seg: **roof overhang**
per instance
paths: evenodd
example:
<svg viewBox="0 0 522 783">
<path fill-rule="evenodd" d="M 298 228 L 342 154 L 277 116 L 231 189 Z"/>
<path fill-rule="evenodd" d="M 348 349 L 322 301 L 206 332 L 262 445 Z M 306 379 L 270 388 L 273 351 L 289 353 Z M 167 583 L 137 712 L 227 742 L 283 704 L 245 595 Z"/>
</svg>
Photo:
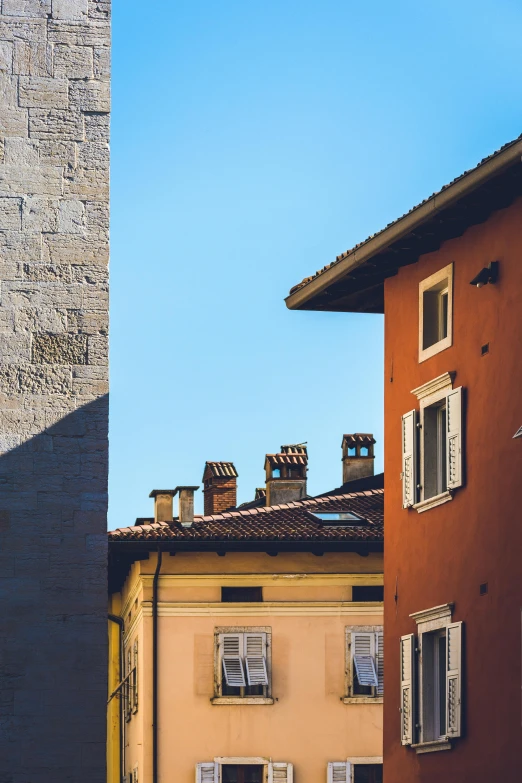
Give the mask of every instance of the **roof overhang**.
<svg viewBox="0 0 522 783">
<path fill-rule="evenodd" d="M 522 194 L 522 138 L 518 138 L 491 156 L 378 233 L 338 258 L 335 262 L 292 291 L 285 301 L 289 309 L 379 313 L 384 313 L 384 279 L 397 274 L 399 268 L 416 262 L 421 255 L 437 250 L 443 242 L 461 235 L 470 226 L 484 222 L 493 211 L 507 207 Z"/>
</svg>

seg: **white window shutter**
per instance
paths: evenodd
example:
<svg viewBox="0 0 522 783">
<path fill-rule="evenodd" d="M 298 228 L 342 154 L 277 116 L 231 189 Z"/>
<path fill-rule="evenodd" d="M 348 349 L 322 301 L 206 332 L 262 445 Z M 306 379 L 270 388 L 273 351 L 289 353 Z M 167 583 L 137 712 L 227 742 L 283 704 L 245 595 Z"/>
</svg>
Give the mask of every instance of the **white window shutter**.
<svg viewBox="0 0 522 783">
<path fill-rule="evenodd" d="M 293 783 L 293 763 L 274 762 L 270 762 L 268 766 L 268 783 Z"/>
<path fill-rule="evenodd" d="M 375 634 L 372 633 L 352 632 L 351 650 L 353 665 L 357 674 L 357 678 L 360 685 L 378 687 L 378 683 L 375 656 Z"/>
<path fill-rule="evenodd" d="M 351 783 L 351 764 L 348 762 L 328 762 L 327 783 Z"/>
<path fill-rule="evenodd" d="M 416 503 L 417 493 L 417 411 L 413 410 L 402 416 L 402 474 L 403 496 L 403 507 L 407 508 L 412 506 Z"/>
<path fill-rule="evenodd" d="M 137 713 L 138 707 L 138 640 L 136 639 L 133 646 L 133 670 L 134 668 L 132 680 L 133 688 L 133 711 Z"/>
<path fill-rule="evenodd" d="M 458 387 L 450 392 L 446 398 L 446 415 L 447 419 L 446 444 L 447 478 L 447 484 L 448 490 L 462 486 L 463 482 L 462 431 L 462 401 L 463 397 L 462 392 L 462 387 Z"/>
<path fill-rule="evenodd" d="M 268 685 L 268 680 L 266 658 L 266 633 L 244 633 L 244 652 L 248 685 Z"/>
<path fill-rule="evenodd" d="M 448 736 L 452 738 L 461 736 L 461 718 L 462 714 L 461 703 L 462 661 L 462 622 L 451 623 L 447 628 L 447 645 L 446 654 L 447 658 L 446 675 L 446 723 Z"/>
<path fill-rule="evenodd" d="M 401 689 L 400 711 L 401 715 L 401 744 L 406 745 L 413 744 L 415 731 L 415 636 L 411 634 L 401 637 L 400 643 L 400 667 Z"/>
<path fill-rule="evenodd" d="M 218 783 L 218 767 L 217 763 L 211 762 L 196 763 L 196 783 Z"/>
<path fill-rule="evenodd" d="M 377 691 L 377 696 L 383 696 L 383 685 L 384 663 L 383 636 L 383 632 L 377 632 L 375 641 L 376 649 L 376 662 L 377 678 L 378 682 Z"/>
<path fill-rule="evenodd" d="M 236 634 L 220 634 L 220 641 L 223 671 L 227 685 L 233 687 L 244 687 L 246 683 L 243 666 L 242 656 L 243 654 L 243 634 L 238 633 Z"/>
</svg>

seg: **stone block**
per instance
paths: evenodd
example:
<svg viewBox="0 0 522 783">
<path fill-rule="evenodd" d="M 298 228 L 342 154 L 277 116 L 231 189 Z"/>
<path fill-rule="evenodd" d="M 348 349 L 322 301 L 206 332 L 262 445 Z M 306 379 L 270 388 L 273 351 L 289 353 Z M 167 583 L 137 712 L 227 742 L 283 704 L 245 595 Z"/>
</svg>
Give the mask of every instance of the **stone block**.
<svg viewBox="0 0 522 783">
<path fill-rule="evenodd" d="M 92 80 L 70 82 L 70 89 L 69 93 L 71 105 L 83 111 L 96 112 L 108 112 L 110 109 L 110 86 L 108 81 Z"/>
<path fill-rule="evenodd" d="M 58 232 L 64 234 L 80 234 L 83 232 L 85 209 L 84 204 L 78 200 L 62 200 L 59 205 L 58 222 Z"/>
<path fill-rule="evenodd" d="M 3 300 L 8 307 L 40 309 L 52 308 L 61 309 L 81 309 L 83 305 L 83 293 L 79 285 L 67 285 L 60 283 L 51 283 L 23 281 L 9 282 L 3 283 Z"/>
<path fill-rule="evenodd" d="M 68 263 L 81 265 L 83 263 L 91 263 L 107 265 L 108 261 L 108 247 L 106 242 L 98 241 L 90 241 L 86 238 L 80 235 L 70 234 L 46 234 L 43 239 L 44 249 L 43 247 L 44 257 L 52 263 Z"/>
<path fill-rule="evenodd" d="M 86 169 L 78 168 L 73 171 L 66 171 L 63 181 L 63 191 L 65 196 L 79 196 L 83 199 L 98 199 L 107 201 L 109 192 L 109 184 L 106 176 L 101 172 L 94 169 Z"/>
<path fill-rule="evenodd" d="M 19 446 L 21 442 L 21 435 L 16 433 L 0 432 L 0 455 L 5 454 Z"/>
<path fill-rule="evenodd" d="M 2 109 L 0 112 L 0 135 L 5 136 L 13 136 L 28 137 L 28 109 L 14 108 L 7 105 L 2 105 Z"/>
<path fill-rule="evenodd" d="M 80 310 L 67 310 L 67 331 L 88 334 L 95 334 L 108 335 L 108 315 L 100 311 L 95 312 Z"/>
<path fill-rule="evenodd" d="M 72 21 L 65 21 L 49 20 L 48 27 L 48 39 L 50 43 L 83 46 L 91 46 L 96 47 L 109 46 L 110 42 L 110 26 L 108 22 L 103 20 L 97 21 L 93 20 L 88 22 Z"/>
<path fill-rule="evenodd" d="M 82 291 L 82 308 L 93 311 L 103 311 L 108 309 L 109 299 L 108 289 L 106 286 L 105 290 L 100 290 L 100 287 L 90 286 Z"/>
<path fill-rule="evenodd" d="M 51 0 L 2 0 L 2 13 L 7 16 L 24 17 L 39 17 L 46 18 L 50 16 L 51 12 Z"/>
<path fill-rule="evenodd" d="M 94 264 L 73 265 L 71 267 L 71 280 L 75 283 L 81 283 L 89 285 L 96 285 L 107 288 L 108 284 L 108 268 L 104 265 Z"/>
<path fill-rule="evenodd" d="M 101 366 L 108 365 L 108 354 L 109 350 L 108 341 L 108 337 L 104 336 L 96 336 L 92 335 L 88 337 L 88 364 Z"/>
<path fill-rule="evenodd" d="M 32 334 L 32 363 L 39 364 L 80 365 L 87 363 L 87 338 L 83 335 L 58 334 L 40 333 L 37 332 Z"/>
<path fill-rule="evenodd" d="M 0 198 L 0 230 L 21 230 L 21 212 L 22 198 Z"/>
<path fill-rule="evenodd" d="M 13 70 L 13 43 L 9 41 L 0 40 L 0 71 L 4 71 L 10 74 Z"/>
<path fill-rule="evenodd" d="M 85 139 L 88 141 L 95 141 L 108 143 L 110 136 L 110 119 L 108 114 L 104 113 L 93 113 L 85 115 Z"/>
<path fill-rule="evenodd" d="M 33 41 L 44 41 L 46 38 L 47 20 L 43 18 L 24 18 L 19 12 L 14 19 L 6 16 L 0 16 L 0 39 L 12 41 L 18 40 Z"/>
<path fill-rule="evenodd" d="M 88 15 L 88 0 L 52 0 L 52 19 L 77 20 L 85 20 Z"/>
<path fill-rule="evenodd" d="M 68 331 L 67 322 L 67 311 L 63 309 L 56 309 L 56 307 L 39 308 L 37 309 L 20 307 L 15 310 L 14 324 L 16 331 L 34 332 L 40 330 L 48 332 L 57 333 Z"/>
<path fill-rule="evenodd" d="M 54 48 L 54 71 L 55 75 L 73 79 L 80 79 L 91 78 L 94 76 L 93 47 L 77 46 L 68 46 L 57 44 Z"/>
<path fill-rule="evenodd" d="M 28 109 L 29 113 L 29 136 L 32 138 L 55 141 L 57 138 L 61 141 L 83 141 L 84 137 L 84 129 L 83 116 L 81 112 L 74 109 L 69 110 L 63 109 L 35 109 Z"/>
<path fill-rule="evenodd" d="M 5 141 L 5 146 L 4 153 L 5 163 L 14 166 L 24 167 L 31 166 L 35 166 L 39 165 L 39 142 L 27 138 L 11 137 L 7 137 Z"/>
<path fill-rule="evenodd" d="M 66 142 L 53 140 L 50 141 L 42 140 L 38 142 L 39 144 L 40 162 L 43 164 L 57 166 L 67 166 L 73 169 L 76 165 L 76 146 L 75 142 L 71 141 Z"/>
<path fill-rule="evenodd" d="M 85 221 L 87 234 L 91 240 L 100 239 L 108 242 L 109 238 L 109 207 L 107 203 L 99 201 L 87 201 L 85 204 Z"/>
<path fill-rule="evenodd" d="M 19 367 L 16 365 L 2 365 L 0 368 L 0 390 L 5 393 L 19 392 Z M 3 406 L 1 406 L 3 410 Z"/>
<path fill-rule="evenodd" d="M 56 108 L 60 109 L 67 108 L 69 99 L 68 94 L 69 81 L 64 78 L 54 78 L 38 76 L 20 76 L 19 81 L 19 105 L 28 108 L 39 108 L 43 109 L 52 108 Z"/>
<path fill-rule="evenodd" d="M 9 195 L 61 195 L 63 186 L 62 168 L 50 166 L 30 167 L 21 167 L 6 164 L 0 168 L 0 196 Z"/>
<path fill-rule="evenodd" d="M 24 231 L 32 233 L 51 232 L 56 232 L 58 224 L 59 200 L 46 198 L 32 197 L 28 197 L 24 200 L 22 212 L 22 226 Z"/>
<path fill-rule="evenodd" d="M 16 38 L 14 42 L 13 65 L 13 73 L 21 75 L 34 76 L 52 76 L 52 50 L 45 40 L 27 40 Z"/>
<path fill-rule="evenodd" d="M 89 17 L 93 19 L 109 19 L 111 15 L 111 0 L 89 0 Z"/>
<path fill-rule="evenodd" d="M 71 269 L 69 265 L 35 264 L 28 263 L 23 265 L 24 279 L 36 282 L 58 282 L 71 283 Z"/>
<path fill-rule="evenodd" d="M 5 231 L 0 233 L 0 259 L 5 263 L 13 263 L 22 262 L 27 260 L 38 261 L 42 259 L 42 242 L 41 235 L 28 235 L 19 231 Z"/>
<path fill-rule="evenodd" d="M 26 361 L 30 361 L 30 341 L 28 335 L 20 334 L 11 334 L 8 340 L 3 341 L 2 350 L 2 365 L 17 364 Z"/>
<path fill-rule="evenodd" d="M 19 373 L 20 392 L 43 394 L 66 394 L 70 392 L 72 388 L 72 380 L 71 371 L 69 367 L 38 365 L 40 366 L 30 365 L 31 366 L 21 367 Z"/>
<path fill-rule="evenodd" d="M 108 379 L 93 377 L 93 375 L 84 375 L 81 371 L 85 369 L 93 369 L 91 368 L 83 368 L 79 367 L 73 369 L 72 388 L 73 393 L 80 396 L 91 397 L 97 397 L 108 393 Z"/>
<path fill-rule="evenodd" d="M 102 80 L 106 80 L 110 79 L 111 72 L 110 51 L 108 47 L 95 47 L 93 51 L 94 59 L 93 66 L 94 64 L 94 78 Z"/>
<path fill-rule="evenodd" d="M 78 145 L 78 166 L 85 169 L 95 169 L 99 171 L 108 171 L 109 167 L 109 147 L 107 143 L 103 142 L 85 142 Z"/>
</svg>

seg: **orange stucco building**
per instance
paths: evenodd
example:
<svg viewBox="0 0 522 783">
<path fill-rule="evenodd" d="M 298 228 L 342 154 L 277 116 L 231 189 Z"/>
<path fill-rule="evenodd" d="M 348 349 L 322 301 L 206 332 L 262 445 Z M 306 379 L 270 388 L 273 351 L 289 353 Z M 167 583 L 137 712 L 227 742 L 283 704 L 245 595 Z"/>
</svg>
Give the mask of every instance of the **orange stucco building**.
<svg viewBox="0 0 522 783">
<path fill-rule="evenodd" d="M 373 439 L 365 435 L 366 454 L 349 457 L 346 443 L 344 465 L 362 477 L 319 499 L 306 496 L 306 447 L 282 447 L 281 453 L 267 456 L 267 494 L 280 502 L 267 507 L 265 494 L 258 489 L 257 500 L 240 507 L 222 508 L 225 493 L 234 501 L 237 472 L 231 463 L 207 463 L 204 476 L 205 510 L 220 512 L 193 517 L 194 487 L 154 491 L 155 516 L 110 533 L 111 696 L 109 704 L 109 783 L 116 783 L 121 774 L 128 783 L 293 783 L 382 783 L 383 614 L 383 500 L 382 477 L 363 476 L 369 464 L 373 473 Z M 180 515 L 173 517 L 173 495 L 180 494 Z"/>
<path fill-rule="evenodd" d="M 386 478 L 384 779 L 386 783 L 483 783 L 522 780 L 521 660 L 522 532 L 517 489 L 522 473 L 522 440 L 517 436 L 522 420 L 522 323 L 520 303 L 522 288 L 522 140 L 510 143 L 382 231 L 294 289 L 286 303 L 293 308 L 385 313 L 385 474 Z"/>
</svg>

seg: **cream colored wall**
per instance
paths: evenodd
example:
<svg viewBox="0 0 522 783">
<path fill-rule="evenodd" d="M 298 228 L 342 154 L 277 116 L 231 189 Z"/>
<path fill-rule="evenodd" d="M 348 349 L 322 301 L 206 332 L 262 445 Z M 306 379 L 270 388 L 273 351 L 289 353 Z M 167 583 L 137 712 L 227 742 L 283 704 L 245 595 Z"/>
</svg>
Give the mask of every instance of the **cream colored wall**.
<svg viewBox="0 0 522 783">
<path fill-rule="evenodd" d="M 294 763 L 295 783 L 325 782 L 327 761 L 382 755 L 382 704 L 343 704 L 345 692 L 345 628 L 349 625 L 382 625 L 382 604 L 351 604 L 352 584 L 382 584 L 383 555 L 326 554 L 322 557 L 305 554 L 270 556 L 263 554 L 188 554 L 164 555 L 159 584 L 158 640 L 159 644 L 159 780 L 174 783 L 193 783 L 195 763 L 221 756 L 263 756 Z M 126 773 L 137 765 L 139 783 L 152 783 L 152 605 L 152 580 L 157 558 L 152 554 L 149 560 L 135 562 L 122 593 L 123 615 L 126 620 L 126 641 L 131 644 L 138 634 L 139 644 L 139 710 L 126 725 Z M 212 705 L 214 670 L 214 629 L 218 626 L 269 626 L 272 630 L 272 683 L 273 705 Z M 220 585 L 262 585 L 264 598 L 263 604 L 221 604 Z"/>
</svg>

